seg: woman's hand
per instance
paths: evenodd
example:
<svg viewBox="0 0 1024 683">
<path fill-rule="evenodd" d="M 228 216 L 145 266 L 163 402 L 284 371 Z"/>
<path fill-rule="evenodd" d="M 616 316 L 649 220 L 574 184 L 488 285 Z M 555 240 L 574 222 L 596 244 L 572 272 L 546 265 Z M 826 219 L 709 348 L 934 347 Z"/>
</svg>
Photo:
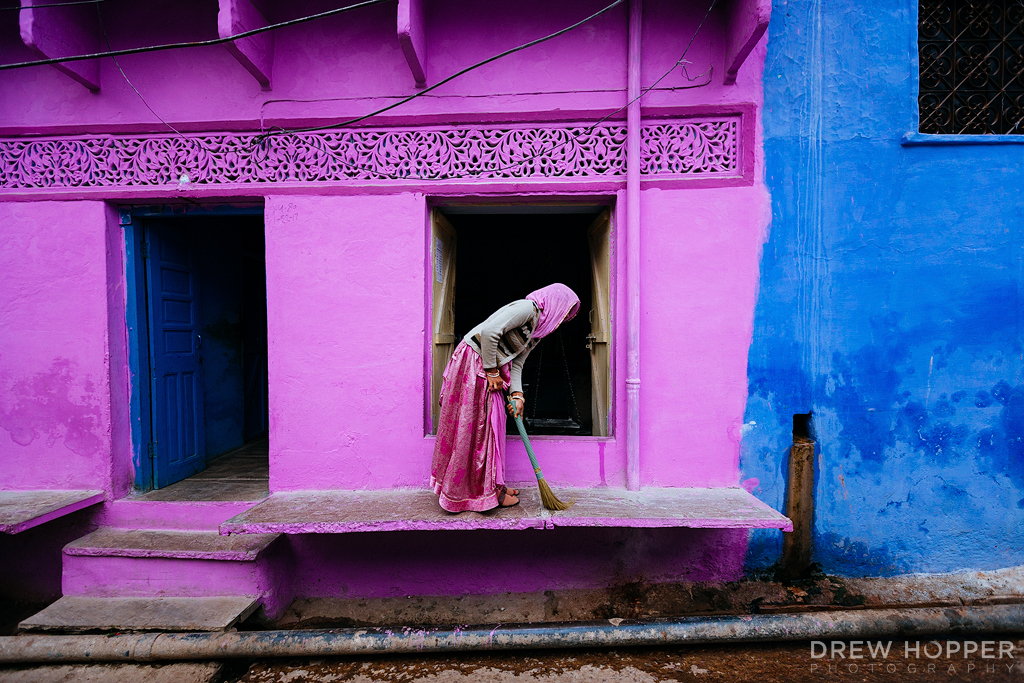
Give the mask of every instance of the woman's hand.
<svg viewBox="0 0 1024 683">
<path fill-rule="evenodd" d="M 522 417 L 525 403 L 523 395 L 518 392 L 512 395 L 507 405 L 507 409 L 511 417 Z"/>
<path fill-rule="evenodd" d="M 487 377 L 488 387 L 490 391 L 502 391 L 504 386 L 503 381 L 498 370 L 491 371 L 486 369 L 485 372 Z"/>
</svg>

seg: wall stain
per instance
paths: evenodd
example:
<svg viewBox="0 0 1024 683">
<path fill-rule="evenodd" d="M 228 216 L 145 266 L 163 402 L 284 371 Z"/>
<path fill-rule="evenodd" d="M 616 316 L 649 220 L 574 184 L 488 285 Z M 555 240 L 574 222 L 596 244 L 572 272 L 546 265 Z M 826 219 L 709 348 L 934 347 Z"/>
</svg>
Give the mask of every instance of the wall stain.
<svg viewBox="0 0 1024 683">
<path fill-rule="evenodd" d="M 78 376 L 75 362 L 65 358 L 56 358 L 48 370 L 24 378 L 15 378 L 10 370 L 0 372 L 0 427 L 8 432 L 12 441 L 21 446 L 28 446 L 38 439 L 45 439 L 46 446 L 53 447 L 59 440 L 75 454 L 81 456 L 94 456 L 104 448 L 103 417 L 94 382 L 90 378 Z"/>
</svg>

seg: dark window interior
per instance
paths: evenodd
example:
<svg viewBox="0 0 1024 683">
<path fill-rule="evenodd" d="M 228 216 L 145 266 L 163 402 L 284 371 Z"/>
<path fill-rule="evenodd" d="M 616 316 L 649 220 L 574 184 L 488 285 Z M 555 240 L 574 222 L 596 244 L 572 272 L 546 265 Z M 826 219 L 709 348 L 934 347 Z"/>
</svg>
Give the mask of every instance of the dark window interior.
<svg viewBox="0 0 1024 683">
<path fill-rule="evenodd" d="M 1021 67 L 1024 56 L 1024 2 L 1020 0 L 921 0 L 919 4 L 919 96 L 920 132 L 932 134 L 1024 134 L 1024 71 Z"/>
<path fill-rule="evenodd" d="M 595 216 L 591 214 L 492 214 L 488 215 L 450 215 L 449 219 L 457 231 L 455 299 L 455 334 L 458 339 L 500 307 L 548 284 L 560 281 L 572 288 L 582 300 L 579 314 L 540 343 L 527 359 L 523 373 L 524 389 L 527 399 L 525 423 L 530 434 L 588 435 L 592 433 L 590 354 L 586 346 L 591 293 L 591 270 L 587 231 Z M 517 434 L 514 421 L 508 420 L 508 433 Z"/>
</svg>

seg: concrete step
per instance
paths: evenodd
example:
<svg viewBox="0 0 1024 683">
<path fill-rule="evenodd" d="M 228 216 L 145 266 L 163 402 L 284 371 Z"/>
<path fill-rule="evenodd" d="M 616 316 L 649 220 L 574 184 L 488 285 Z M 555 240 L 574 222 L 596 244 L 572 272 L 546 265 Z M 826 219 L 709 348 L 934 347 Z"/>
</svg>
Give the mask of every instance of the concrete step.
<svg viewBox="0 0 1024 683">
<path fill-rule="evenodd" d="M 101 528 L 65 546 L 64 555 L 89 556 L 195 559 L 237 561 L 253 561 L 278 538 L 281 534 L 268 534 L 245 536 L 224 536 L 214 531 L 184 531 L 136 529 Z"/>
<path fill-rule="evenodd" d="M 254 506 L 259 501 L 154 501 L 134 497 L 114 501 L 104 506 L 97 519 L 99 526 L 116 528 L 215 531 L 222 522 Z"/>
<path fill-rule="evenodd" d="M 73 633 L 93 631 L 222 631 L 230 629 L 253 613 L 259 606 L 259 600 L 250 596 L 135 598 L 103 598 L 80 596 L 64 596 L 40 612 L 22 621 L 19 626 L 22 630 Z"/>
<path fill-rule="evenodd" d="M 184 531 L 102 528 L 65 546 L 63 553 L 62 591 L 65 597 L 108 599 L 121 598 L 193 598 L 244 597 L 256 601 L 271 618 L 285 609 L 289 601 L 287 574 L 287 550 L 278 533 L 249 536 L 222 536 L 213 531 Z"/>
</svg>

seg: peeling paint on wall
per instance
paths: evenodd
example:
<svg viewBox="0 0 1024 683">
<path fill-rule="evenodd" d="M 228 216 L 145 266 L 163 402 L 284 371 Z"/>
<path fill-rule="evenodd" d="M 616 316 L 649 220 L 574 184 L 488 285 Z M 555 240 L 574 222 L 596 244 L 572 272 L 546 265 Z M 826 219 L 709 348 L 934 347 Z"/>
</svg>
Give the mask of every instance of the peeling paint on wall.
<svg viewBox="0 0 1024 683">
<path fill-rule="evenodd" d="M 0 399 L 0 489 L 106 489 L 111 477 L 111 416 L 107 264 L 107 211 L 103 202 L 66 202 L 0 203 Z"/>
<path fill-rule="evenodd" d="M 16 378 L 11 371 L 0 371 L 0 427 L 8 432 L 11 441 L 20 446 L 28 446 L 37 439 L 43 439 L 50 448 L 59 441 L 75 454 L 86 457 L 98 455 L 104 444 L 102 436 L 102 414 L 98 407 L 97 387 L 91 379 L 76 372 L 75 363 L 65 358 L 54 359 L 49 369 L 26 377 Z"/>
</svg>

